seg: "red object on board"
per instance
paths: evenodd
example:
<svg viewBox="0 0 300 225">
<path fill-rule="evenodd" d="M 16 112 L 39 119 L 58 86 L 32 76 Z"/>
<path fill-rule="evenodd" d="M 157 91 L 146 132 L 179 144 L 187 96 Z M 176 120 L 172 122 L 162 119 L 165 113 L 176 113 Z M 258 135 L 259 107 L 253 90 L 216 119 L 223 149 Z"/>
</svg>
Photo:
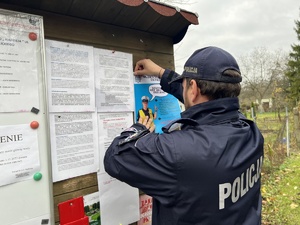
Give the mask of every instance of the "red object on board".
<svg viewBox="0 0 300 225">
<path fill-rule="evenodd" d="M 30 127 L 33 129 L 37 129 L 39 127 L 39 123 L 37 121 L 33 121 L 30 123 Z"/>
<path fill-rule="evenodd" d="M 33 32 L 30 32 L 29 35 L 29 39 L 33 41 L 37 40 L 37 34 Z"/>
<path fill-rule="evenodd" d="M 63 225 L 89 225 L 89 217 L 85 216 L 84 218 L 77 220 L 76 221 L 65 224 Z"/>
<path fill-rule="evenodd" d="M 81 196 L 82 197 L 75 198 L 58 204 L 59 215 L 60 219 L 60 225 L 89 225 L 89 221 L 87 216 L 85 216 L 84 209 L 83 197 Z"/>
</svg>

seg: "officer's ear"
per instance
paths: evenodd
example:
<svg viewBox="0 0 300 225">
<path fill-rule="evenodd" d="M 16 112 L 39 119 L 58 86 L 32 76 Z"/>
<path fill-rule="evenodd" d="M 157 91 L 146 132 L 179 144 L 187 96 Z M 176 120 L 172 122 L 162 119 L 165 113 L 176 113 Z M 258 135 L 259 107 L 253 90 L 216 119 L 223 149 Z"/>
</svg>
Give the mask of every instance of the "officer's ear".
<svg viewBox="0 0 300 225">
<path fill-rule="evenodd" d="M 189 92 L 192 103 L 193 101 L 194 103 L 199 96 L 200 94 L 200 89 L 198 88 L 196 80 L 192 79 L 188 81 L 190 82 L 189 83 L 188 85 L 190 89 Z"/>
</svg>

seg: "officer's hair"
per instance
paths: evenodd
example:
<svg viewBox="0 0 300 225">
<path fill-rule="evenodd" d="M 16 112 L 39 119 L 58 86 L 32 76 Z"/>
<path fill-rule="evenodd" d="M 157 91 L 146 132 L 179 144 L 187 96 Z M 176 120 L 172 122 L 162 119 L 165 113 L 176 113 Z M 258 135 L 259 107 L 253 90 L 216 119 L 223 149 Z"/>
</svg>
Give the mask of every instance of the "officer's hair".
<svg viewBox="0 0 300 225">
<path fill-rule="evenodd" d="M 207 96 L 209 100 L 220 99 L 218 98 L 234 97 L 238 97 L 240 93 L 241 89 L 241 87 L 240 83 L 228 83 L 212 81 L 194 79 L 192 78 L 186 78 L 186 81 L 187 89 L 190 84 L 190 80 L 195 80 L 197 84 L 198 88 L 200 88 L 200 90 L 201 94 Z M 237 71 L 233 70 L 225 70 L 223 74 L 227 76 L 242 76 Z"/>
</svg>

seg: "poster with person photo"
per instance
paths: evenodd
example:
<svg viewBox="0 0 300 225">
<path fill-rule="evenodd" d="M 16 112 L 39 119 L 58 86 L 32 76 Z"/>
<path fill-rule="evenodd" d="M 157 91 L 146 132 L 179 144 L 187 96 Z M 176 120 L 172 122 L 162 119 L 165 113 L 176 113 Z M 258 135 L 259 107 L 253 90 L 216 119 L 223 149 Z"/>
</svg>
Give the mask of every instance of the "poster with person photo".
<svg viewBox="0 0 300 225">
<path fill-rule="evenodd" d="M 152 119 L 155 126 L 155 133 L 162 133 L 162 128 L 168 124 L 172 121 L 180 118 L 181 108 L 178 100 L 173 96 L 167 93 L 162 90 L 160 85 L 160 81 L 157 77 L 147 76 L 136 76 L 134 84 L 135 98 L 135 121 L 138 121 L 140 117 L 145 118 L 143 117 L 147 116 Z"/>
</svg>

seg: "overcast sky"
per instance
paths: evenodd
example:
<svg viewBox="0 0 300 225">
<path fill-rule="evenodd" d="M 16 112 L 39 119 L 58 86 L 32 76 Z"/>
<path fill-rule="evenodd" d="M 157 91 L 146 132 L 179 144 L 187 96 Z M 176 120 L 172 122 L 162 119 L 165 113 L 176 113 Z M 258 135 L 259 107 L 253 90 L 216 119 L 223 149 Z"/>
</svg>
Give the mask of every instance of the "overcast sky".
<svg viewBox="0 0 300 225">
<path fill-rule="evenodd" d="M 197 49 L 208 46 L 215 46 L 220 47 L 229 52 L 238 59 L 240 56 L 250 52 L 256 47 L 265 47 L 271 51 L 281 49 L 288 52 L 291 50 L 291 44 L 295 43 L 299 44 L 294 29 L 295 25 L 295 21 L 300 19 L 299 12 L 300 3 L 299 0 L 228 0 L 224 1 L 220 0 L 190 0 L 196 3 L 178 6 L 181 8 L 198 14 L 199 25 L 190 25 L 188 31 L 182 41 L 174 46 L 176 72 L 181 73 L 185 62 L 190 55 Z"/>
</svg>

